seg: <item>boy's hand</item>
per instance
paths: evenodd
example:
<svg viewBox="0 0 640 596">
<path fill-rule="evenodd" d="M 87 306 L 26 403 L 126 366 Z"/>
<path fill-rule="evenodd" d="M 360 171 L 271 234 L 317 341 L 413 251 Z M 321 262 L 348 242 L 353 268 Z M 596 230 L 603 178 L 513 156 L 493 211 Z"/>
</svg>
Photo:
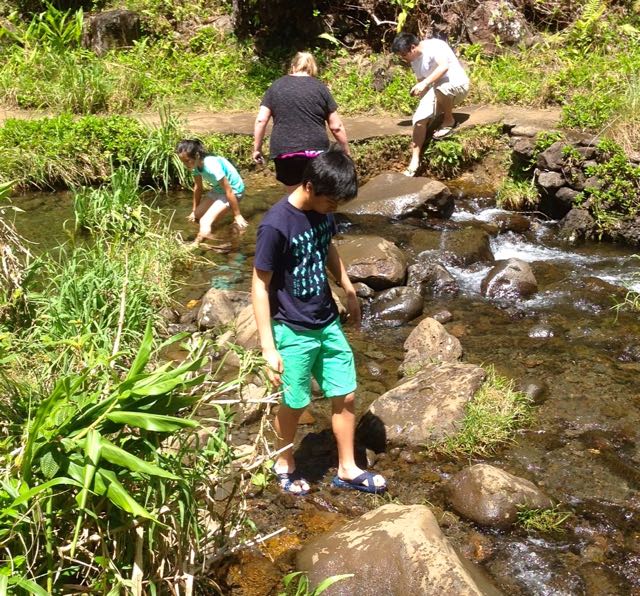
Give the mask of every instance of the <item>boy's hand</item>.
<svg viewBox="0 0 640 596">
<path fill-rule="evenodd" d="M 423 81 L 420 82 L 415 84 L 412 88 L 410 92 L 410 96 L 422 97 L 425 93 L 427 90 L 429 86 Z"/>
<path fill-rule="evenodd" d="M 283 363 L 280 354 L 274 347 L 270 349 L 263 349 L 262 354 L 268 365 L 267 374 L 272 383 L 277 387 L 281 384 L 281 374 L 283 371 Z"/>
<path fill-rule="evenodd" d="M 237 214 L 239 215 L 234 216 L 234 222 L 236 226 L 240 229 L 244 229 L 248 227 L 249 224 L 241 214 Z"/>
<path fill-rule="evenodd" d="M 353 294 L 346 294 L 347 302 L 346 306 L 348 315 L 348 320 L 357 328 L 359 328 L 361 324 L 361 312 L 360 303 L 358 298 L 355 293 Z"/>
</svg>

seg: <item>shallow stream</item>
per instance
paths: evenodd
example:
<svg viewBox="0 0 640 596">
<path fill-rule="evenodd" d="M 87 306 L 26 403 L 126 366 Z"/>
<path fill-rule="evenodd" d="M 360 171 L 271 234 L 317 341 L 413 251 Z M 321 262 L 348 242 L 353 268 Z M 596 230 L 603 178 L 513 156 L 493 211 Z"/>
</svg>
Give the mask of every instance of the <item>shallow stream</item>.
<svg viewBox="0 0 640 596">
<path fill-rule="evenodd" d="M 624 297 L 624 284 L 640 271 L 640 262 L 631 249 L 607 244 L 563 245 L 557 238 L 556 223 L 534 220 L 528 232 L 494 234 L 491 243 L 496 259 L 516 257 L 531 263 L 540 288 L 534 298 L 508 306 L 482 298 L 478 288 L 489 267 L 451 270 L 462 286 L 459 297 L 425 301 L 425 315 L 447 309 L 454 317 L 445 327 L 462 341 L 465 362 L 494 365 L 499 373 L 520 382 L 530 378 L 548 386 L 531 426 L 519 434 L 517 441 L 486 461 L 536 483 L 559 503 L 560 510 L 572 512 L 564 532 L 550 535 L 530 534 L 520 529 L 503 532 L 481 529 L 447 511 L 442 486 L 448 477 L 471 462 L 427 458 L 423 453 L 392 449 L 378 458 L 374 468 L 388 478 L 390 495 L 383 497 L 341 493 L 329 488 L 335 457 L 327 405 L 317 400 L 310 408 L 313 422 L 301 428 L 298 452 L 302 469 L 315 488 L 310 496 L 299 500 L 283 496 L 271 487 L 250 501 L 254 521 L 265 534 L 283 525 L 290 530 L 268 542 L 262 549 L 244 553 L 220 572 L 219 581 L 227 594 L 241 595 L 274 593 L 281 576 L 291 569 L 295 549 L 309 537 L 344 519 L 353 517 L 386 502 L 430 504 L 449 539 L 468 557 L 481 565 L 505 593 L 529 595 L 640 594 L 640 321 L 636 314 L 612 311 L 612 292 Z M 179 300 L 183 305 L 200 298 L 209 287 L 249 289 L 256 226 L 265 210 L 281 196 L 273 180 L 258 174 L 247 179 L 249 191 L 241 206 L 251 228 L 241 236 L 227 225 L 217 232 L 220 243 L 231 242 L 230 252 L 206 254 L 216 265 L 186 276 Z M 397 382 L 403 343 L 415 323 L 391 330 L 367 319 L 361 333 L 349 331 L 359 369 L 359 413 Z M 67 238 L 63 223 L 73 229 L 70 196 L 33 194 L 14 201 L 25 212 L 16 214 L 16 225 L 37 253 L 55 248 Z M 459 224 L 498 229 L 490 226 L 502 213 L 491 200 L 467 188 L 452 219 Z M 416 253 L 411 240 L 417 228 L 407 223 L 367 222 L 366 231 L 394 241 L 410 255 Z M 191 239 L 196 232 L 185 219 L 190 210 L 190 193 L 174 193 L 157 201 L 164 212 L 173 213 L 172 226 Z M 343 221 L 342 232 L 363 232 L 363 224 L 353 225 Z M 239 442 L 250 438 L 250 427 L 234 437 Z"/>
</svg>

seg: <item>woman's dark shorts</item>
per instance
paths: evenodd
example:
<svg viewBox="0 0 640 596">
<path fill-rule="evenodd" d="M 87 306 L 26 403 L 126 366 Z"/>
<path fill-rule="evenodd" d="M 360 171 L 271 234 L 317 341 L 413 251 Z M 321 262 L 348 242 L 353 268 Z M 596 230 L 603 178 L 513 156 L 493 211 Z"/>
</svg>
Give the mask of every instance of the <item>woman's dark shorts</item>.
<svg viewBox="0 0 640 596">
<path fill-rule="evenodd" d="M 309 161 L 314 158 L 301 155 L 296 155 L 291 157 L 281 158 L 274 158 L 274 161 L 276 173 L 276 179 L 283 184 L 287 186 L 292 186 L 300 184 L 302 181 L 304 170 Z"/>
</svg>

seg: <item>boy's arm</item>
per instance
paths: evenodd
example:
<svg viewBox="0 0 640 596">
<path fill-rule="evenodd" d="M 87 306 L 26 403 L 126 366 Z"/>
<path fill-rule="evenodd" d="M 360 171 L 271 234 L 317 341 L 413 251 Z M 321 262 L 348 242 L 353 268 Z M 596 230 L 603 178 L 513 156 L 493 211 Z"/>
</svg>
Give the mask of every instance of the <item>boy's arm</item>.
<svg viewBox="0 0 640 596">
<path fill-rule="evenodd" d="M 269 299 L 269 287 L 273 273 L 270 271 L 264 271 L 254 268 L 252 282 L 252 302 L 262 353 L 269 367 L 267 374 L 276 387 L 281 384 L 280 375 L 283 371 L 283 364 L 280 355 L 275 346 L 271 325 L 271 321 Z"/>
<path fill-rule="evenodd" d="M 218 183 L 224 191 L 226 197 L 233 213 L 235 223 L 240 229 L 247 228 L 248 223 L 241 214 L 238 201 L 236 196 L 227 180 L 226 176 L 224 176 L 218 180 Z"/>
<path fill-rule="evenodd" d="M 347 310 L 350 320 L 356 327 L 360 327 L 361 317 L 361 313 L 360 304 L 354 288 L 347 274 L 346 270 L 335 245 L 331 242 L 329 246 L 327 261 L 327 268 L 345 292 L 347 300 Z"/>
<path fill-rule="evenodd" d="M 193 196 L 192 205 L 192 213 L 188 216 L 188 220 L 195 221 L 196 211 L 201 199 L 203 187 L 202 176 L 196 175 L 194 178 Z"/>
</svg>

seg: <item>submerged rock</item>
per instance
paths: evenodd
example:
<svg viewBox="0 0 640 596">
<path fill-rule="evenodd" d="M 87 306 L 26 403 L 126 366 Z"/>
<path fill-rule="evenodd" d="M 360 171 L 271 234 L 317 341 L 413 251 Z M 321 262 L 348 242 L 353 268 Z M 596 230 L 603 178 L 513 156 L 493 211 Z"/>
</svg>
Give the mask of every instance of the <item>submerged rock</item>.
<svg viewBox="0 0 640 596">
<path fill-rule="evenodd" d="M 482 573 L 458 555 L 441 531 L 433 514 L 428 507 L 421 505 L 408 506 L 388 504 L 366 513 L 360 517 L 307 543 L 297 555 L 297 568 L 307 573 L 313 588 L 330 576 L 353 573 L 353 577 L 335 583 L 324 593 L 328 596 L 449 596 L 496 596 L 500 593 Z"/>
<path fill-rule="evenodd" d="M 419 216 L 449 218 L 454 211 L 454 200 L 448 188 L 441 182 L 426 178 L 414 177 L 407 177 L 397 172 L 383 172 L 373 178 L 359 190 L 358 197 L 343 205 L 340 209 L 341 213 L 360 215 L 376 215 L 392 218 L 401 218 L 413 216 Z"/>
<path fill-rule="evenodd" d="M 247 307 L 250 303 L 250 292 L 227 290 L 212 288 L 204 295 L 197 317 L 197 321 L 200 328 L 208 329 L 223 326 L 231 323 L 243 308 Z"/>
<path fill-rule="evenodd" d="M 382 292 L 371 302 L 371 315 L 375 322 L 390 326 L 399 326 L 421 315 L 423 307 L 423 297 L 416 289 L 408 287 L 395 287 Z"/>
<path fill-rule="evenodd" d="M 430 254 L 422 253 L 419 256 L 419 260 L 408 268 L 408 274 L 407 285 L 417 289 L 423 296 L 454 296 L 458 294 L 459 290 L 459 284 L 453 275 L 442 265 L 432 258 L 431 251 L 426 252 Z"/>
<path fill-rule="evenodd" d="M 418 368 L 427 363 L 436 361 L 445 362 L 457 362 L 462 355 L 462 347 L 459 340 L 447 332 L 443 325 L 434 319 L 427 317 L 421 321 L 408 337 L 404 344 L 406 352 L 405 358 L 401 368 L 404 371 Z"/>
<path fill-rule="evenodd" d="M 445 231 L 442 235 L 440 248 L 441 248 L 446 264 L 451 264 L 457 266 L 466 266 L 480 262 L 494 262 L 494 257 L 491 250 L 489 233 L 479 228 L 470 226 L 457 230 L 453 230 Z"/>
<path fill-rule="evenodd" d="M 537 282 L 529 264 L 518 259 L 507 259 L 509 260 L 498 261 L 481 283 L 481 291 L 483 295 L 490 298 L 507 299 L 512 299 L 525 298 L 533 294 L 537 291 Z"/>
<path fill-rule="evenodd" d="M 459 428 L 465 414 L 465 405 L 472 399 L 486 377 L 485 370 L 472 364 L 451 363 L 435 364 L 430 363 L 422 367 L 419 372 L 393 389 L 385 393 L 372 403 L 366 415 L 362 418 L 360 432 L 369 429 L 369 440 L 378 447 L 387 442 L 410 445 L 420 446 L 443 439 L 454 434 Z"/>
<path fill-rule="evenodd" d="M 335 244 L 349 276 L 352 282 L 362 282 L 376 290 L 380 290 L 403 284 L 406 276 L 407 264 L 403 251 L 387 240 L 379 236 L 367 235 L 351 235 L 335 238 Z"/>
<path fill-rule="evenodd" d="M 550 508 L 553 504 L 551 499 L 531 482 L 488 464 L 476 464 L 461 471 L 450 479 L 446 486 L 447 500 L 456 512 L 481 525 L 507 528 L 517 520 L 518 506 L 522 506 L 532 509 Z"/>
</svg>

